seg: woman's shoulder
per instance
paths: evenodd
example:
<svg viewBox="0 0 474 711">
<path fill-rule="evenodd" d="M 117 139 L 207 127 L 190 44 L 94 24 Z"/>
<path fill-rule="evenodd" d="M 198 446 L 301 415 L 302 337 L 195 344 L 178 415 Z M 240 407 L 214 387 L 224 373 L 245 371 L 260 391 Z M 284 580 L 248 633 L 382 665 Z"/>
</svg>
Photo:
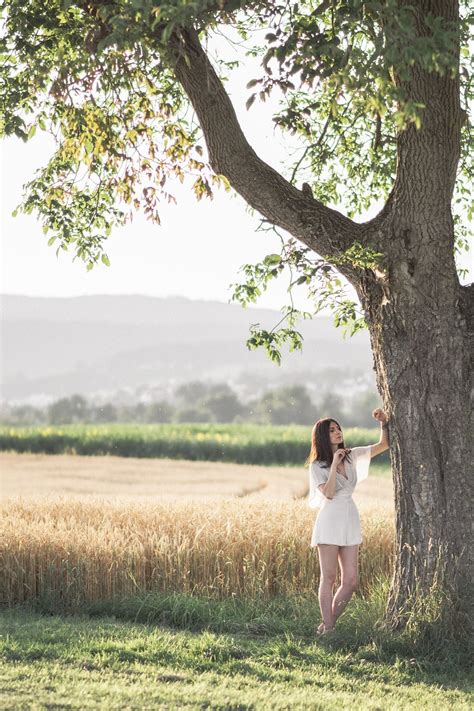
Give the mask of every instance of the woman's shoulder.
<svg viewBox="0 0 474 711">
<path fill-rule="evenodd" d="M 310 465 L 310 469 L 326 469 L 329 467 L 328 466 L 327 462 L 320 460 L 314 460 Z"/>
</svg>

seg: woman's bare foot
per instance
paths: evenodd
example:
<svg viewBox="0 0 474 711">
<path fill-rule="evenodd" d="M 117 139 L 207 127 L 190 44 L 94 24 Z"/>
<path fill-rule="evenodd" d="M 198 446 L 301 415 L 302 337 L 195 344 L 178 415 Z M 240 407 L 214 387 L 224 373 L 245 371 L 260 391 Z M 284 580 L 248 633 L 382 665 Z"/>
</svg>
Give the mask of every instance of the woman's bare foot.
<svg viewBox="0 0 474 711">
<path fill-rule="evenodd" d="M 316 633 L 317 635 L 321 635 L 324 632 L 325 626 L 323 621 L 318 627 Z"/>
<path fill-rule="evenodd" d="M 336 626 L 331 626 L 333 627 L 324 627 L 324 629 L 321 633 L 321 636 L 323 636 L 334 631 L 335 627 Z"/>
</svg>

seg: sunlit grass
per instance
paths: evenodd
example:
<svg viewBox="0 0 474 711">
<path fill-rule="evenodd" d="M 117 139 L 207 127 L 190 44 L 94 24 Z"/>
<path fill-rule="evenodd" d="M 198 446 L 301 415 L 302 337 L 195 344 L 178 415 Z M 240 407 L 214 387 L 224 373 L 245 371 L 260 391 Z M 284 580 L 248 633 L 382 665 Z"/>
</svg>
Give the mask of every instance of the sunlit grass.
<svg viewBox="0 0 474 711">
<path fill-rule="evenodd" d="M 384 581 L 367 600 L 356 598 L 341 617 L 333 640 L 317 640 L 313 631 L 319 620 L 319 611 L 315 597 L 277 598 L 271 601 L 218 600 L 181 594 L 151 595 L 146 599 L 129 599 L 120 604 L 84 609 L 80 616 L 43 615 L 17 607 L 1 614 L 0 661 L 0 708 L 5 709 L 33 708 L 110 709 L 212 708 L 217 709 L 374 709 L 428 709 L 466 711 L 472 707 L 472 681 L 467 648 L 448 646 L 436 651 L 404 634 L 396 638 L 376 630 L 387 588 Z"/>
</svg>

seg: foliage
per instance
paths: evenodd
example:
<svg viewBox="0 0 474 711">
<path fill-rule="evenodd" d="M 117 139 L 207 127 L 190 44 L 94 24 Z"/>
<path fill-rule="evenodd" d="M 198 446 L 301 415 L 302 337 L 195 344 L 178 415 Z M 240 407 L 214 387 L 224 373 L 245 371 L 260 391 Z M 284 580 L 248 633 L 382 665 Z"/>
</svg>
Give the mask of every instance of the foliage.
<svg viewBox="0 0 474 711">
<path fill-rule="evenodd" d="M 229 386 L 225 391 L 218 392 L 206 398 L 203 404 L 210 411 L 214 422 L 232 422 L 245 412 L 245 407 L 240 403 L 236 395 Z"/>
<path fill-rule="evenodd" d="M 144 26 L 138 3 L 121 2 L 103 6 L 65 0 L 50 0 L 46 3 L 12 1 L 4 3 L 4 32 L 1 40 L 2 62 L 1 86 L 3 101 L 0 124 L 2 135 L 15 135 L 26 141 L 33 137 L 37 128 L 50 132 L 55 137 L 57 148 L 50 161 L 27 186 L 21 209 L 27 213 L 36 212 L 43 223 L 45 233 L 52 233 L 47 244 L 59 241 L 58 251 L 72 245 L 89 270 L 101 259 L 106 266 L 110 264 L 103 245 L 113 226 L 132 220 L 133 210 L 142 209 L 148 218 L 159 223 L 159 200 L 176 201 L 166 187 L 170 175 L 183 181 L 186 172 L 194 178 L 193 188 L 198 198 L 212 192 L 210 185 L 220 182 L 219 176 L 211 176 L 202 156 L 203 150 L 197 139 L 198 127 L 191 125 L 186 117 L 186 101 L 159 53 L 148 46 L 146 34 L 139 43 Z M 149 16 L 148 34 L 153 33 L 153 22 Z"/>
<path fill-rule="evenodd" d="M 285 239 L 280 235 L 282 246 L 281 253 L 267 255 L 261 263 L 244 265 L 241 270 L 245 276 L 245 282 L 235 284 L 232 299 L 244 306 L 255 302 L 268 287 L 271 281 L 277 278 L 286 270 L 289 274 L 288 292 L 290 296 L 290 305 L 282 308 L 283 318 L 269 331 L 261 328 L 259 323 L 252 325 L 250 337 L 247 342 L 248 349 L 254 349 L 263 346 L 272 361 L 281 364 L 281 346 L 285 343 L 289 343 L 289 351 L 301 350 L 303 342 L 301 334 L 293 328 L 299 319 L 311 318 L 328 306 L 332 309 L 335 326 L 342 326 L 344 335 L 353 335 L 365 327 L 365 319 L 358 305 L 346 296 L 346 287 L 336 269 L 337 265 L 348 263 L 365 269 L 376 268 L 382 255 L 356 242 L 347 250 L 329 261 L 318 257 L 311 249 L 300 246 L 294 238 Z M 295 309 L 293 295 L 296 287 L 304 287 L 309 298 L 315 304 L 312 312 Z M 273 226 L 272 231 L 280 234 Z M 288 325 L 280 327 L 283 322 Z"/>
<path fill-rule="evenodd" d="M 353 218 L 388 196 L 395 174 L 397 137 L 409 127 L 421 128 L 425 106 L 410 96 L 409 85 L 414 71 L 459 78 L 464 121 L 458 180 L 453 205 L 456 228 L 455 252 L 467 247 L 465 216 L 473 213 L 472 193 L 473 161 L 469 146 L 473 130 L 468 114 L 472 97 L 473 61 L 469 51 L 469 29 L 472 13 L 463 1 L 461 22 L 449 21 L 397 0 L 252 1 L 238 0 L 114 0 L 105 4 L 97 0 L 2 0 L 3 29 L 0 38 L 0 133 L 29 141 L 38 129 L 54 134 L 57 149 L 47 165 L 27 184 L 21 210 L 38 213 L 50 245 L 57 243 L 57 251 L 71 247 L 90 270 L 100 261 L 109 266 L 104 244 L 113 227 L 132 219 L 134 210 L 142 209 L 149 220 L 159 223 L 160 202 L 176 200 L 169 188 L 170 178 L 190 178 L 196 198 L 211 197 L 216 184 L 230 188 L 226 178 L 212 173 L 203 147 L 200 128 L 188 111 L 188 101 L 174 75 L 176 44 L 184 27 L 197 27 L 223 77 L 239 63 L 226 61 L 222 48 L 222 34 L 240 38 L 247 54 L 260 62 L 260 75 L 249 79 L 247 108 L 276 92 L 280 102 L 273 121 L 285 135 L 295 140 L 293 163 L 283 170 L 293 184 L 303 184 L 325 205 L 339 205 Z M 309 285 L 316 312 L 326 304 L 332 307 L 336 323 L 352 334 L 365 325 L 357 305 L 345 296 L 334 258 L 329 266 L 310 258 L 284 237 L 282 255 L 269 255 L 262 264 L 244 267 L 247 282 L 236 290 L 236 299 L 253 301 L 286 264 L 300 285 Z M 281 344 L 288 340 L 291 348 L 301 348 L 301 336 L 293 327 L 300 315 L 292 304 L 283 311 L 289 327 L 267 331 L 254 327 L 248 347 L 264 346 L 275 363 L 281 360 Z M 462 61 L 458 71 L 458 44 Z"/>
<path fill-rule="evenodd" d="M 55 424 L 63 424 L 77 422 L 82 422 L 88 419 L 89 415 L 89 409 L 86 399 L 80 395 L 73 395 L 68 398 L 62 398 L 52 403 L 48 410 L 48 421 Z"/>
<path fill-rule="evenodd" d="M 315 408 L 305 387 L 296 385 L 268 391 L 259 399 L 250 404 L 250 408 L 255 418 L 259 422 L 277 425 L 287 424 L 289 422 L 302 425 L 313 422 L 315 415 Z"/>
<path fill-rule="evenodd" d="M 347 422 L 356 427 L 373 427 L 374 421 L 371 414 L 374 408 L 379 406 L 379 399 L 374 389 L 367 389 L 361 392 L 350 386 L 357 377 L 356 373 L 344 373 L 336 368 L 320 372 L 317 377 L 317 394 L 315 403 L 305 385 L 298 384 L 276 387 L 257 385 L 251 387 L 252 398 L 247 395 L 245 402 L 239 399 L 236 392 L 227 384 L 193 381 L 183 384 L 176 389 L 173 401 L 152 399 L 148 393 L 148 402 L 141 401 L 128 405 L 111 402 L 94 403 L 93 398 L 86 399 L 78 394 L 56 400 L 43 409 L 26 404 L 15 406 L 4 405 L 0 410 L 0 425 L 13 426 L 111 423 L 115 422 L 144 424 L 180 422 L 186 423 L 195 422 L 277 424 L 286 425 L 312 423 L 316 417 L 328 413 L 341 422 Z"/>
<path fill-rule="evenodd" d="M 236 394 L 229 385 L 222 383 L 207 384 L 200 381 L 193 381 L 180 386 L 176 389 L 175 396 L 183 407 L 178 414 L 179 422 L 207 422 L 211 421 L 224 423 L 233 421 L 245 412 L 245 408 L 239 400 Z"/>
</svg>

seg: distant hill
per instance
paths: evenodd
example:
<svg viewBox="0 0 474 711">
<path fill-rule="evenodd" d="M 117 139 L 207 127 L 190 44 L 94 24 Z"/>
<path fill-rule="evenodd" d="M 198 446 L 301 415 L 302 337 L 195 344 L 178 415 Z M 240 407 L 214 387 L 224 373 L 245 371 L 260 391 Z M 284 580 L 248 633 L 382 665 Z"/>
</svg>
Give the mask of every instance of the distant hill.
<svg viewBox="0 0 474 711">
<path fill-rule="evenodd" d="M 286 353 L 281 368 L 272 364 L 263 352 L 249 351 L 245 346 L 250 324 L 258 322 L 271 329 L 281 318 L 280 312 L 265 309 L 242 309 L 239 305 L 208 301 L 193 301 L 182 297 L 158 298 L 135 295 L 121 296 L 96 295 L 66 298 L 45 298 L 10 295 L 1 295 L 1 395 L 6 400 L 22 400 L 43 394 L 57 397 L 77 393 L 88 395 L 101 390 L 109 391 L 201 379 L 235 380 L 245 370 L 250 376 L 277 380 L 281 378 L 305 379 L 328 368 L 339 368 L 372 373 L 372 358 L 367 331 L 345 340 L 329 318 L 319 318 L 301 323 L 298 329 L 305 336 L 303 353 Z"/>
</svg>

